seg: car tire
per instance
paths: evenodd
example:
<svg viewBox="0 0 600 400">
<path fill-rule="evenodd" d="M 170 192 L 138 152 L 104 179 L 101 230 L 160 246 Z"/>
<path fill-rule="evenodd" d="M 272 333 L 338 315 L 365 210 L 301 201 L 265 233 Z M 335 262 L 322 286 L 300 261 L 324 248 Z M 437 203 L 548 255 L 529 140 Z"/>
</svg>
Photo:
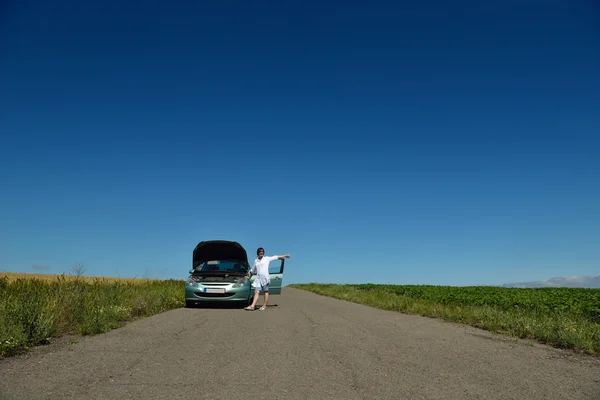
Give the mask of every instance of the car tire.
<svg viewBox="0 0 600 400">
<path fill-rule="evenodd" d="M 195 304 L 193 301 L 186 300 L 185 303 L 185 308 L 193 308 Z"/>
</svg>

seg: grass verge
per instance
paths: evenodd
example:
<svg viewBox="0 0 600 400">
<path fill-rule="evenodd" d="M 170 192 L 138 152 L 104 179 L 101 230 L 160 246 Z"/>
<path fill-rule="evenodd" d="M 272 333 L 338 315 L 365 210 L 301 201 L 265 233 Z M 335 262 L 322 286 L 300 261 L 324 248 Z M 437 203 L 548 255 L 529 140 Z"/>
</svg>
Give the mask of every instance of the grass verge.
<svg viewBox="0 0 600 400">
<path fill-rule="evenodd" d="M 80 334 L 84 335 L 102 333 L 121 326 L 124 322 L 152 315 L 184 306 L 183 281 L 142 280 L 138 281 L 96 278 L 83 278 L 56 276 L 52 279 L 44 278 L 10 278 L 3 276 L 0 280 L 0 358 L 17 354 L 33 346 L 46 343 L 52 338 L 59 337 L 65 334 Z"/>
<path fill-rule="evenodd" d="M 355 285 L 313 284 L 291 284 L 287 286 L 335 298 L 357 303 L 381 309 L 407 313 L 442 319 L 447 321 L 466 324 L 493 332 L 515 337 L 531 339 L 560 348 L 576 350 L 595 355 L 600 355 L 600 323 L 588 319 L 579 314 L 563 310 L 549 311 L 541 307 L 540 310 L 515 308 L 511 309 L 503 309 L 488 305 L 456 304 L 417 298 L 389 292 L 383 288 L 379 289 L 363 290 Z"/>
</svg>

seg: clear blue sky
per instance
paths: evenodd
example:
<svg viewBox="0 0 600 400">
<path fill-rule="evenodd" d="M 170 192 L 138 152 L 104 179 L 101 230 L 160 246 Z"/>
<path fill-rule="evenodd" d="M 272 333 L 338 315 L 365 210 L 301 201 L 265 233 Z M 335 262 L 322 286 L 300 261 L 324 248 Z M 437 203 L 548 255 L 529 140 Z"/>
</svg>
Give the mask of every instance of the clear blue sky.
<svg viewBox="0 0 600 400">
<path fill-rule="evenodd" d="M 257 246 L 264 246 L 268 255 L 291 253 L 284 282 L 358 282 L 460 285 L 498 284 L 559 276 L 600 274 L 600 7 L 596 1 L 543 0 L 391 2 L 298 2 L 60 1 L 7 1 L 0 8 L 0 271 L 64 273 L 76 262 L 84 262 L 88 274 L 185 279 L 194 246 L 201 240 L 226 239 L 239 241 L 253 258 Z"/>
</svg>

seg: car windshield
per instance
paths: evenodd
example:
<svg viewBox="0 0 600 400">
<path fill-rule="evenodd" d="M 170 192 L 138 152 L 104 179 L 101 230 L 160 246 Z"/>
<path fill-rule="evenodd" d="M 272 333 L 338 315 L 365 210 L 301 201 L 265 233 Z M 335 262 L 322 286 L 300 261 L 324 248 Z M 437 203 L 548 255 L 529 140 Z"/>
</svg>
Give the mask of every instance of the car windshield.
<svg viewBox="0 0 600 400">
<path fill-rule="evenodd" d="M 210 261 L 200 264 L 193 269 L 197 272 L 218 272 L 218 271 L 244 274 L 247 273 L 248 269 L 246 266 L 235 261 L 223 260 L 218 260 L 216 261 Z"/>
</svg>

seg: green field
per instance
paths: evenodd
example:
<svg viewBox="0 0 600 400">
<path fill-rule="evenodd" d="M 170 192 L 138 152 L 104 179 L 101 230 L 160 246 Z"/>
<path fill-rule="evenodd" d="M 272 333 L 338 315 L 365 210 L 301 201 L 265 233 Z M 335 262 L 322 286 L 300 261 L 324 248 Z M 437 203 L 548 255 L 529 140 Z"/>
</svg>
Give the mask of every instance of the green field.
<svg viewBox="0 0 600 400">
<path fill-rule="evenodd" d="M 104 332 L 118 327 L 127 321 L 160 313 L 184 305 L 184 281 L 170 281 L 151 280 L 115 279 L 63 276 L 47 276 L 41 277 L 33 275 L 24 277 L 7 276 L 0 276 L 0 356 L 4 357 L 16 354 L 32 346 L 46 343 L 49 339 L 59 337 L 65 334 L 94 334 Z"/>
<path fill-rule="evenodd" d="M 600 289 L 549 288 L 529 289 L 490 287 L 461 287 L 418 285 L 388 285 L 366 284 L 351 285 L 323 284 L 294 284 L 288 286 L 336 298 L 384 309 L 444 319 L 448 321 L 463 323 L 502 334 L 523 338 L 527 338 L 558 347 L 583 351 L 592 354 L 600 354 Z"/>
</svg>

